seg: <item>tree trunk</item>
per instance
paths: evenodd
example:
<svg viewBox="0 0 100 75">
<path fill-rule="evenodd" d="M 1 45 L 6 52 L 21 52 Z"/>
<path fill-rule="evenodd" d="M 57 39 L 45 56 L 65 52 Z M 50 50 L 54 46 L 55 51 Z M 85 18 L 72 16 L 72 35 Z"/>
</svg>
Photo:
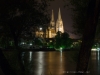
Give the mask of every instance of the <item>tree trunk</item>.
<svg viewBox="0 0 100 75">
<path fill-rule="evenodd" d="M 14 36 L 14 40 L 15 46 L 18 52 L 17 56 L 18 54 L 18 59 L 19 65 L 22 71 L 25 71 L 25 68 L 23 62 L 22 64 L 21 55 L 22 51 L 20 49 L 18 45 L 18 37 Z"/>
<path fill-rule="evenodd" d="M 87 19 L 84 31 L 82 42 L 81 49 L 80 49 L 78 61 L 76 69 L 77 73 L 76 75 L 86 75 L 88 66 L 89 59 L 91 54 L 91 49 L 93 45 L 95 36 L 96 28 L 99 16 L 100 2 L 100 0 L 90 0 L 90 2 L 88 8 L 87 15 Z"/>
<path fill-rule="evenodd" d="M 0 65 L 2 70 L 5 75 L 16 75 L 16 74 L 11 67 L 8 62 L 6 58 L 2 52 L 1 48 L 0 51 Z"/>
</svg>

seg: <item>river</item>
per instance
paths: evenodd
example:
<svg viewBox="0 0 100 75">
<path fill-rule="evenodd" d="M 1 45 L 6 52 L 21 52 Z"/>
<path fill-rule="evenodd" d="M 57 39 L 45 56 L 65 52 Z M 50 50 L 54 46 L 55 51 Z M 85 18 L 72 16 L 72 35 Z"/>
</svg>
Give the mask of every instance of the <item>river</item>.
<svg viewBox="0 0 100 75">
<path fill-rule="evenodd" d="M 22 62 L 25 67 L 25 71 L 24 74 L 27 75 L 75 75 L 75 74 L 76 70 L 75 72 L 76 67 L 78 52 L 76 51 L 46 51 L 48 52 L 44 51 L 24 51 L 26 52 L 22 52 Z M 89 75 L 100 75 L 100 51 L 91 51 L 91 56 L 89 64 L 89 66 L 88 70 L 86 74 Z M 20 70 L 18 69 L 16 69 L 17 68 L 20 68 L 15 66 L 16 65 L 17 64 L 13 64 L 16 63 L 15 58 L 16 60 L 16 58 L 9 56 L 9 58 L 13 58 L 14 60 L 12 61 L 13 63 L 10 63 L 15 67 L 16 70 L 16 73 L 18 73 L 18 75 L 22 75 L 20 74 Z M 10 55 L 12 54 L 10 53 L 9 53 Z"/>
</svg>

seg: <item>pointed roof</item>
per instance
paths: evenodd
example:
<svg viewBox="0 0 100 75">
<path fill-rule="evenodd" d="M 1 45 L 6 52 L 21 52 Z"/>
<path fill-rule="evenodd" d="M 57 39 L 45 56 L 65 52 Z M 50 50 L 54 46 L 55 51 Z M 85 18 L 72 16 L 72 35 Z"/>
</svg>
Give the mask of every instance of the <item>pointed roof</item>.
<svg viewBox="0 0 100 75">
<path fill-rule="evenodd" d="M 54 13 L 52 9 L 51 21 L 54 21 Z"/>
<path fill-rule="evenodd" d="M 59 9 L 58 16 L 58 20 L 61 20 L 61 16 L 60 7 Z"/>
</svg>

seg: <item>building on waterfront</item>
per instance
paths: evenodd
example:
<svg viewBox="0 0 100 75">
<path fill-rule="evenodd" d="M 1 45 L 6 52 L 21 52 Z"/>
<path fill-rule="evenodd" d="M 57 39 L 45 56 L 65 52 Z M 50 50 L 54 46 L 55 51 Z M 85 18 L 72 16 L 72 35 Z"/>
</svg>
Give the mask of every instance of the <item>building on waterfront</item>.
<svg viewBox="0 0 100 75">
<path fill-rule="evenodd" d="M 36 37 L 50 38 L 54 38 L 57 32 L 59 31 L 63 33 L 64 33 L 63 21 L 61 17 L 61 13 L 60 8 L 59 8 L 57 21 L 55 22 L 53 9 L 52 12 L 50 23 L 48 27 L 46 28 L 45 32 L 43 32 L 43 28 L 41 26 L 38 30 L 37 32 L 36 30 Z"/>
</svg>

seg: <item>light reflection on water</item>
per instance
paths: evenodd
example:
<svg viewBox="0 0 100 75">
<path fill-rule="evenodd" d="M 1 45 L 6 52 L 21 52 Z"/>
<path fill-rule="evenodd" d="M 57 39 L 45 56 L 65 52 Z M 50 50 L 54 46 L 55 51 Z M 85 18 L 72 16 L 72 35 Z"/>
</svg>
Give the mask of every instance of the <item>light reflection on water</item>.
<svg viewBox="0 0 100 75">
<path fill-rule="evenodd" d="M 96 51 L 99 52 L 97 53 L 98 63 L 98 71 L 100 71 L 100 62 L 99 58 L 100 58 L 99 54 L 100 51 Z M 99 72 L 99 74 L 100 74 L 100 73 Z"/>
<path fill-rule="evenodd" d="M 23 61 L 25 53 L 26 52 L 22 52 L 22 62 L 24 65 L 24 59 Z"/>
<path fill-rule="evenodd" d="M 51 52 L 53 51 L 48 52 L 38 51 L 40 52 L 35 52 L 29 51 L 29 52 L 24 52 L 23 51 L 22 56 L 25 60 L 25 55 L 27 55 L 27 53 L 29 54 L 28 58 L 29 62 L 32 62 L 28 64 L 33 64 L 31 67 L 33 66 L 34 67 L 30 69 L 33 69 L 30 71 L 34 74 L 31 74 L 31 75 L 35 74 L 33 75 L 51 75 L 49 74 L 56 75 L 67 75 L 67 71 L 74 71 L 75 69 L 75 65 L 77 65 L 73 62 L 75 61 L 71 62 L 69 60 L 70 55 L 71 57 L 71 52 L 65 51 L 67 52 L 61 52 L 63 51 L 59 52 Z M 100 51 L 94 51 L 93 53 L 92 51 L 91 58 L 91 62 L 94 62 L 90 65 L 94 67 L 92 68 L 91 68 L 93 72 L 97 72 L 97 74 L 99 74 L 100 66 L 100 59 L 99 61 L 100 55 L 99 53 Z M 91 74 L 89 75 L 92 75 L 92 71 Z"/>
<path fill-rule="evenodd" d="M 43 66 L 44 60 L 43 62 L 44 58 L 43 59 L 44 52 L 38 52 L 38 58 L 37 59 L 39 63 L 38 62 L 37 71 L 37 75 L 42 75 L 43 71 Z"/>
<path fill-rule="evenodd" d="M 32 51 L 30 51 L 29 54 L 29 62 L 33 61 L 32 60 Z"/>
<path fill-rule="evenodd" d="M 91 54 L 91 58 L 92 60 L 96 60 L 97 59 L 96 54 L 97 56 L 97 51 L 92 51 Z"/>
<path fill-rule="evenodd" d="M 62 51 L 60 51 L 60 59 L 62 63 Z"/>
<path fill-rule="evenodd" d="M 91 54 L 91 74 L 94 75 L 92 74 L 96 75 L 100 75 L 100 71 L 99 73 L 100 69 L 100 62 L 99 57 L 100 59 L 100 53 L 99 55 L 100 51 L 100 50 L 98 51 L 92 51 Z"/>
<path fill-rule="evenodd" d="M 98 52 L 98 62 L 99 60 L 99 50 Z"/>
</svg>

